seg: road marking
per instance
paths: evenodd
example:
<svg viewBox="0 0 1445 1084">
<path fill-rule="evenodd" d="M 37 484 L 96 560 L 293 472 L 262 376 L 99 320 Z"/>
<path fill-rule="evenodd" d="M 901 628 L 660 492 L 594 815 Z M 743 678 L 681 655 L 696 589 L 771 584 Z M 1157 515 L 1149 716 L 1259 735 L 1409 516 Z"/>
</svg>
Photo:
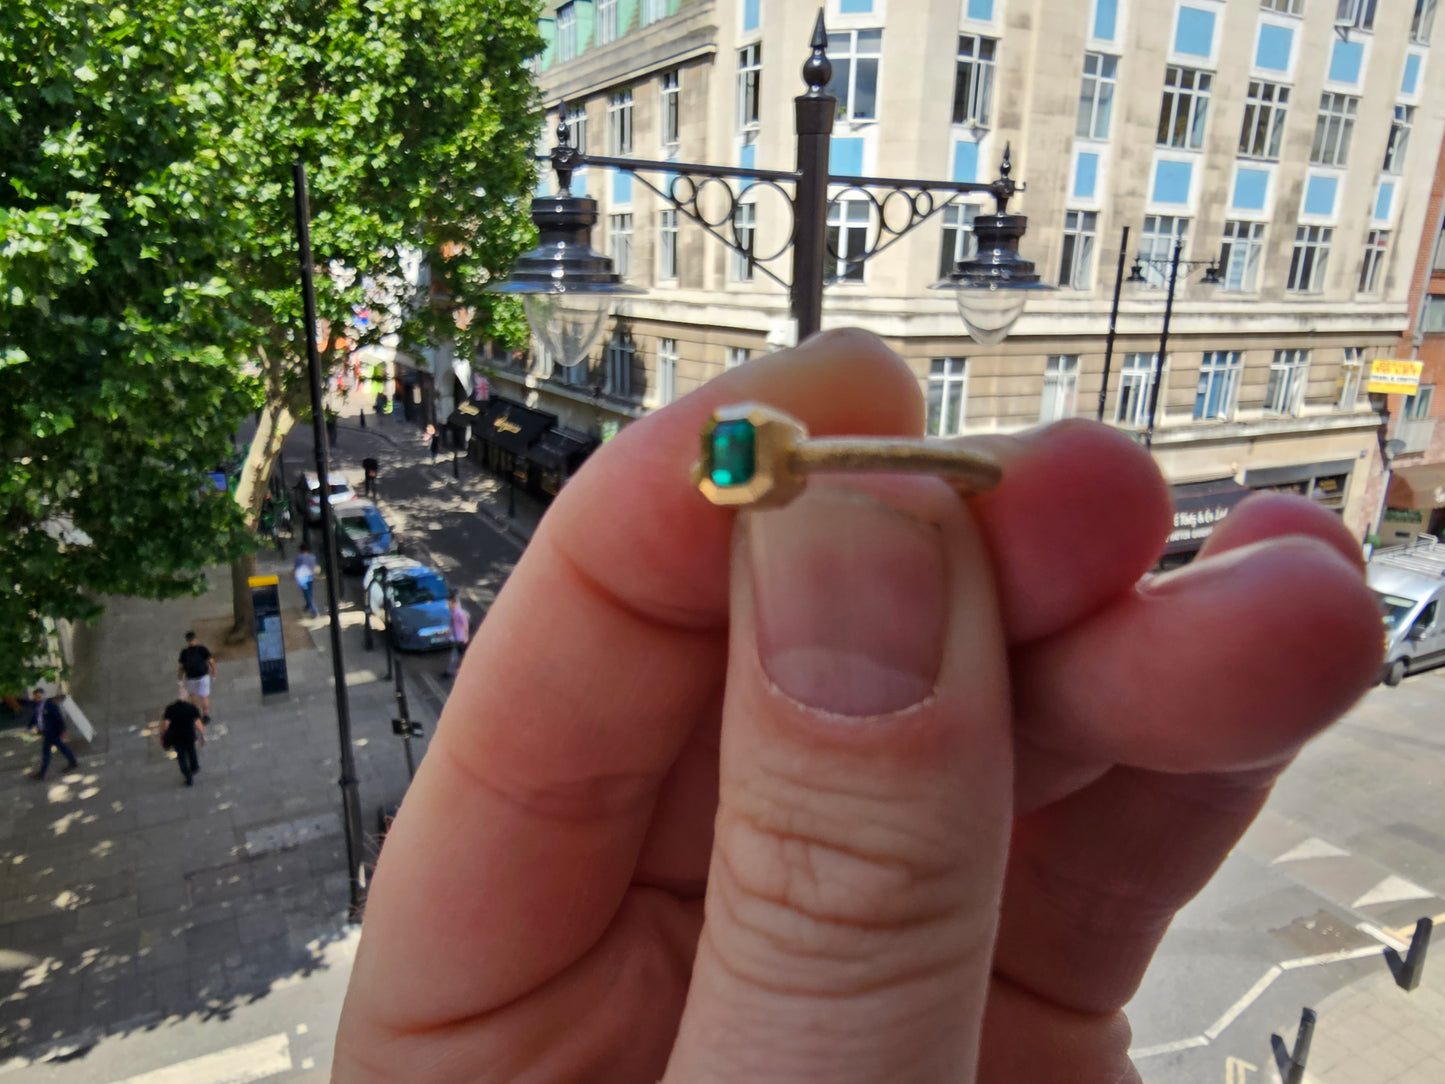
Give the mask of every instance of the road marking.
<svg viewBox="0 0 1445 1084">
<path fill-rule="evenodd" d="M 1318 837 L 1310 837 L 1286 853 L 1272 860 L 1271 865 L 1293 861 L 1330 857 L 1348 857 L 1350 853 Z"/>
<path fill-rule="evenodd" d="M 1248 1063 L 1237 1057 L 1231 1056 L 1226 1059 L 1225 1070 L 1225 1084 L 1248 1084 L 1248 1073 L 1258 1071 L 1258 1066 Z"/>
<path fill-rule="evenodd" d="M 1408 943 L 1399 939 L 1387 931 L 1369 922 L 1361 922 L 1356 924 L 1356 928 L 1369 936 L 1398 951 L 1403 952 L 1408 950 Z"/>
<path fill-rule="evenodd" d="M 254 1042 L 199 1057 L 126 1079 L 116 1084 L 248 1084 L 291 1070 L 293 1066 L 287 1034 L 283 1032 Z"/>
<path fill-rule="evenodd" d="M 1379 945 L 1373 945 L 1285 961 L 1278 965 L 1279 970 L 1287 971 L 1306 967 L 1319 966 L 1378 955 L 1381 950 Z"/>
<path fill-rule="evenodd" d="M 1212 1025 L 1203 1033 L 1207 1039 L 1212 1040 L 1216 1038 L 1263 993 L 1282 972 L 1281 966 L 1272 966 L 1263 976 Z"/>
<path fill-rule="evenodd" d="M 1352 908 L 1420 899 L 1434 898 L 1434 893 L 1392 873 L 1351 904 Z"/>
<path fill-rule="evenodd" d="M 1128 1051 L 1128 1055 L 1131 1059 L 1138 1060 L 1208 1045 L 1209 1040 L 1200 1035 L 1192 1038 L 1148 1047 L 1132 1049 Z"/>
</svg>

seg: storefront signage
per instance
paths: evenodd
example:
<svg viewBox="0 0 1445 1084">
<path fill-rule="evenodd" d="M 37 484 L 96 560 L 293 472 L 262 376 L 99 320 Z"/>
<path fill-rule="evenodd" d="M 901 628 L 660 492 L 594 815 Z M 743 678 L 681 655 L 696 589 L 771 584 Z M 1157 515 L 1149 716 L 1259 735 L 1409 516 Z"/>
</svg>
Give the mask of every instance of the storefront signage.
<svg viewBox="0 0 1445 1084">
<path fill-rule="evenodd" d="M 600 424 L 600 438 L 602 443 L 606 443 L 615 437 L 618 433 L 620 429 L 620 423 L 615 419 L 604 419 Z"/>
<path fill-rule="evenodd" d="M 1406 509 L 1386 508 L 1383 517 L 1386 522 L 1406 524 L 1422 526 L 1425 519 L 1423 510 L 1414 509 Z"/>
<path fill-rule="evenodd" d="M 1372 362 L 1367 388 L 1369 394 L 1398 394 L 1413 395 L 1417 394 L 1423 369 L 1423 362 L 1404 359 L 1379 358 Z"/>
<path fill-rule="evenodd" d="M 1226 504 L 1208 508 L 1185 510 L 1176 510 L 1174 514 L 1174 528 L 1168 538 L 1168 544 L 1173 545 L 1178 543 L 1202 541 L 1210 535 L 1217 524 L 1225 518 L 1230 510 L 1230 505 Z"/>
<path fill-rule="evenodd" d="M 493 424 L 495 430 L 506 433 L 517 434 L 521 432 L 521 427 L 518 423 L 513 422 L 506 416 L 496 418 Z"/>
</svg>

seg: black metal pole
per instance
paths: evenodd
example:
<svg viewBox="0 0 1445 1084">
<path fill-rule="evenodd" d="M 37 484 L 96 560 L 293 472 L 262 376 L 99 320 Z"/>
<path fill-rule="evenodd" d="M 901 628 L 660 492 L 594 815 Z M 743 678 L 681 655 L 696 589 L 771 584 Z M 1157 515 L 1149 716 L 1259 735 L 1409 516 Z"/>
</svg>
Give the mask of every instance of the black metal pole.
<svg viewBox="0 0 1445 1084">
<path fill-rule="evenodd" d="M 1102 379 L 1097 408 L 1097 421 L 1104 422 L 1107 392 L 1116 332 L 1116 326 L 1122 288 L 1130 228 L 1127 224 L 1122 230 L 1111 309 L 1106 340 Z"/>
<path fill-rule="evenodd" d="M 795 98 L 798 179 L 794 190 L 794 258 L 790 300 L 800 342 L 820 330 L 826 257 L 827 201 L 831 134 L 838 100 L 824 91 L 832 75 L 832 66 L 826 55 L 827 35 L 822 11 L 820 9 L 811 42 L 812 54 L 802 67 L 808 92 Z"/>
<path fill-rule="evenodd" d="M 299 160 L 293 167 L 293 185 L 299 257 L 304 307 L 304 318 L 316 465 L 321 494 L 321 527 L 324 551 L 335 561 L 334 524 L 329 514 L 329 459 L 324 412 L 324 399 L 317 340 L 317 321 L 309 224 L 309 204 L 305 167 Z M 361 819 L 342 646 L 338 594 L 339 564 L 335 562 L 325 578 L 330 618 L 330 641 L 333 669 L 341 769 L 340 784 L 342 795 L 350 893 L 349 919 L 360 921 L 365 885 L 361 859 Z"/>
<path fill-rule="evenodd" d="M 1145 440 L 1145 448 L 1152 448 L 1158 402 L 1161 389 L 1163 367 L 1165 363 L 1172 311 L 1183 240 L 1176 240 L 1171 261 L 1169 281 L 1159 349 L 1153 369 L 1153 378 L 1150 393 L 1148 419 Z"/>
<path fill-rule="evenodd" d="M 397 706 L 398 716 L 403 725 L 402 738 L 409 779 L 415 779 L 415 765 L 411 742 L 411 724 L 406 696 L 403 670 L 398 652 L 394 665 L 394 694 Z"/>
</svg>

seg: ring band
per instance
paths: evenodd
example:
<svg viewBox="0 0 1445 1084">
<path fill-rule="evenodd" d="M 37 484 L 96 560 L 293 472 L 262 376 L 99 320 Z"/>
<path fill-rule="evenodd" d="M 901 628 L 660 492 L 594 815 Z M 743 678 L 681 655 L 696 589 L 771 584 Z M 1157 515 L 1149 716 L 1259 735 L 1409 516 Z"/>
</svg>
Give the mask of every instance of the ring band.
<svg viewBox="0 0 1445 1084">
<path fill-rule="evenodd" d="M 730 507 L 782 507 L 803 491 L 809 472 L 924 472 L 942 475 L 963 497 L 983 492 L 997 486 L 1003 471 L 994 458 L 941 440 L 863 437 L 809 439 L 805 426 L 789 415 L 763 404 L 745 403 L 717 409 L 702 432 L 702 458 L 692 467 L 693 482 L 712 504 Z"/>
</svg>

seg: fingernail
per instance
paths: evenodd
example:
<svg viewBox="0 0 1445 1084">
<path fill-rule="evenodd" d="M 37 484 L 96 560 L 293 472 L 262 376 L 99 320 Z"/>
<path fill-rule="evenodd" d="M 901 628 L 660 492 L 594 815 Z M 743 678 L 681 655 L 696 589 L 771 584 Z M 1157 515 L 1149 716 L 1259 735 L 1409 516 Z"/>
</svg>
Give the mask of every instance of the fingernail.
<svg viewBox="0 0 1445 1084">
<path fill-rule="evenodd" d="M 903 710 L 929 697 L 939 676 L 946 619 L 946 566 L 939 528 L 856 492 L 814 484 L 785 509 L 751 514 L 748 527 L 757 636 L 762 666 L 778 689 L 790 698 L 820 711 L 848 716 L 872 716 Z"/>
</svg>

